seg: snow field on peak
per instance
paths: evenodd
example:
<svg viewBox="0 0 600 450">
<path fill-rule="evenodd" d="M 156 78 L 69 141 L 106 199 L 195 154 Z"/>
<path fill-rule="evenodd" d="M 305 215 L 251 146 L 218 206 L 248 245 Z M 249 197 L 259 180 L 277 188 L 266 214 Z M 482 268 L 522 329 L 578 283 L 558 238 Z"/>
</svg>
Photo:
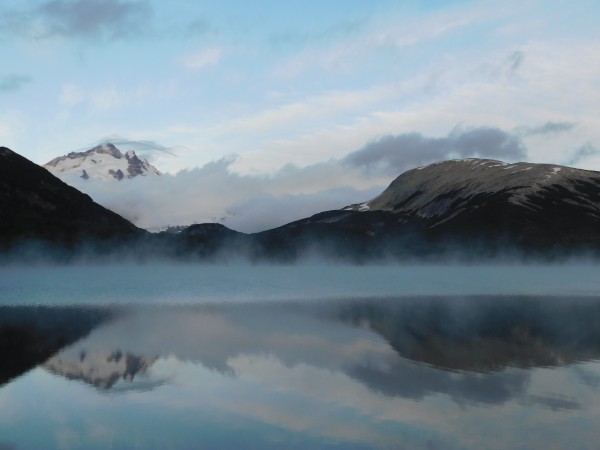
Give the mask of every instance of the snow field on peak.
<svg viewBox="0 0 600 450">
<path fill-rule="evenodd" d="M 108 180 L 118 180 L 124 178 L 132 178 L 139 175 L 144 176 L 149 174 L 156 175 L 161 175 L 159 171 L 146 160 L 138 158 L 134 151 L 130 150 L 123 154 L 115 147 L 106 144 L 94 148 L 85 152 L 75 153 L 70 153 L 66 156 L 56 158 L 43 166 L 55 175 L 61 177 L 80 177 L 85 179 Z"/>
</svg>

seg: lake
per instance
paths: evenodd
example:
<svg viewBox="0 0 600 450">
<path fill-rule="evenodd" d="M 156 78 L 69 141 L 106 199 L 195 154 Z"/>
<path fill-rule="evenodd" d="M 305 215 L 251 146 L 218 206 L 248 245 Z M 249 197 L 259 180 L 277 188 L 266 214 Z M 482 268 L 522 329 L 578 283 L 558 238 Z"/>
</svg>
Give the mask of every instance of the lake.
<svg viewBox="0 0 600 450">
<path fill-rule="evenodd" d="M 600 438 L 600 285 L 597 280 L 598 266 L 582 264 L 546 266 L 326 266 L 170 265 L 164 264 L 61 267 L 0 267 L 0 449 L 191 449 L 274 448 L 322 449 L 467 449 L 596 448 Z"/>
</svg>

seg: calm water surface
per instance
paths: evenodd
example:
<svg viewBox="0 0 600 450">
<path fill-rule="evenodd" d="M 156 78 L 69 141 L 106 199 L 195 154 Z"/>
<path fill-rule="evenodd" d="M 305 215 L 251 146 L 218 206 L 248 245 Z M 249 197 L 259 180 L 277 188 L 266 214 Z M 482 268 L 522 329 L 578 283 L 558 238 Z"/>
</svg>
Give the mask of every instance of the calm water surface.
<svg viewBox="0 0 600 450">
<path fill-rule="evenodd" d="M 0 449 L 88 449 L 299 448 L 466 449 L 597 448 L 600 437 L 600 289 L 595 266 L 509 268 L 505 267 L 283 267 L 187 266 L 89 267 L 72 268 L 0 268 Z"/>
</svg>

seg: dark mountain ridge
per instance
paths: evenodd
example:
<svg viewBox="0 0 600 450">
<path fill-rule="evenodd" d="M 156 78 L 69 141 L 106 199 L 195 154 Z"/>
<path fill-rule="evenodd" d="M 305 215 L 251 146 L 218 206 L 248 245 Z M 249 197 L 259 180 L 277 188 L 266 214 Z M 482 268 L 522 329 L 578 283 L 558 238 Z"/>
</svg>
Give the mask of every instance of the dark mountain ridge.
<svg viewBox="0 0 600 450">
<path fill-rule="evenodd" d="M 91 239 L 109 240 L 134 237 L 145 233 L 117 214 L 97 204 L 87 195 L 61 181 L 46 170 L 7 148 L 0 146 L 0 247 L 9 245 L 19 241 L 34 239 L 68 246 L 81 241 Z"/>
<path fill-rule="evenodd" d="M 546 164 L 518 163 L 511 164 L 488 159 L 468 159 L 445 161 L 407 171 L 399 176 L 377 198 L 338 210 L 327 211 L 263 232 L 247 235 L 214 224 L 214 233 L 208 224 L 191 226 L 189 231 L 203 227 L 201 240 L 183 232 L 177 237 L 188 249 L 202 249 L 203 256 L 217 254 L 224 249 L 241 248 L 251 259 L 290 262 L 302 257 L 315 255 L 330 260 L 365 262 L 376 260 L 423 260 L 436 261 L 445 257 L 472 260 L 500 257 L 507 258 L 542 258 L 561 259 L 574 256 L 598 257 L 600 253 L 600 172 Z"/>
<path fill-rule="evenodd" d="M 238 233 L 220 224 L 195 224 L 177 234 L 167 233 L 151 234 L 139 229 L 119 216 L 94 203 L 91 198 L 68 186 L 43 169 L 5 148 L 0 148 L 0 242 L 6 246 L 17 241 L 35 239 L 68 246 L 76 242 L 99 242 L 93 249 L 102 248 L 113 254 L 126 254 L 133 259 L 164 258 L 183 260 L 221 260 L 233 257 L 259 261 L 292 262 L 306 256 L 359 263 L 377 260 L 414 260 L 437 261 L 443 258 L 485 259 L 494 257 L 559 258 L 582 255 L 600 257 L 600 172 L 543 164 L 520 163 L 510 164 L 492 160 L 474 159 L 445 161 L 405 172 L 398 177 L 376 198 L 338 210 L 324 212 L 269 230 L 253 234 Z"/>
<path fill-rule="evenodd" d="M 304 228 L 327 223 L 329 228 L 352 229 L 360 234 L 372 236 L 418 236 L 431 248 L 450 247 L 456 244 L 464 248 L 499 250 L 502 246 L 511 245 L 521 251 L 562 251 L 600 248 L 600 172 L 543 164 L 519 163 L 509 164 L 494 160 L 467 159 L 446 161 L 407 171 L 396 178 L 382 194 L 367 202 L 350 206 L 340 211 L 318 214 L 308 219 L 284 226 L 284 228 Z"/>
<path fill-rule="evenodd" d="M 577 242 L 581 239 L 587 240 L 594 235 L 597 240 L 600 215 L 600 173 L 591 171 L 546 164 L 519 163 L 509 164 L 498 161 L 481 159 L 466 159 L 440 162 L 429 166 L 408 171 L 397 177 L 382 194 L 368 202 L 352 206 L 347 209 L 362 211 L 389 211 L 399 216 L 404 221 L 419 222 L 424 229 L 446 233 L 471 233 L 485 230 L 492 234 L 504 233 L 516 238 L 532 241 L 561 236 L 563 241 Z"/>
</svg>

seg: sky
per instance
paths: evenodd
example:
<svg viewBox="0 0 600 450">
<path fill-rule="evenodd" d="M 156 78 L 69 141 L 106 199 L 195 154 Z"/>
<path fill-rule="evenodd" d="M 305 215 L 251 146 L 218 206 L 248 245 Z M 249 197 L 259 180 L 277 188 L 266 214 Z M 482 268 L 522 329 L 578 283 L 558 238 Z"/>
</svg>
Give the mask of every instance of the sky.
<svg viewBox="0 0 600 450">
<path fill-rule="evenodd" d="M 97 200 L 143 227 L 218 221 L 243 231 L 257 231 L 322 210 L 370 199 L 404 170 L 448 158 L 487 157 L 509 161 L 549 162 L 600 171 L 600 31 L 597 26 L 600 5 L 597 1 L 527 0 L 488 1 L 394 0 L 213 1 L 91 0 L 3 0 L 0 8 L 0 143 L 41 165 L 71 151 L 85 150 L 101 142 L 113 141 L 123 151 L 133 149 L 166 174 L 159 188 L 144 181 L 114 186 L 97 184 L 76 185 Z"/>
</svg>

